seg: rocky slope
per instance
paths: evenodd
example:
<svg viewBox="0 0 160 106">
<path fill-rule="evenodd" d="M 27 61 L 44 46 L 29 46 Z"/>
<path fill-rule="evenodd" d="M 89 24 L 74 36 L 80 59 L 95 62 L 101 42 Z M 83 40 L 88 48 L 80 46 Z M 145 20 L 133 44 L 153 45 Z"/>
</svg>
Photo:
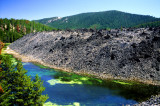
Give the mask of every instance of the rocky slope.
<svg viewBox="0 0 160 106">
<path fill-rule="evenodd" d="M 160 85 L 160 28 L 150 28 L 144 29 L 124 29 L 123 30 L 115 29 L 109 31 L 105 30 L 96 30 L 98 31 L 84 29 L 71 31 L 72 30 L 64 31 L 59 31 L 47 32 L 35 33 L 29 34 L 19 39 L 10 45 L 9 47 L 13 50 L 17 52 L 26 56 L 31 56 L 44 62 L 61 69 L 69 70 L 76 73 L 86 73 L 90 74 L 95 75 L 100 78 L 105 78 L 103 79 L 111 78 L 129 80 L 136 80 L 147 83 L 158 84 Z"/>
<path fill-rule="evenodd" d="M 155 95 L 157 96 L 153 96 L 149 99 L 148 100 L 141 103 L 134 105 L 137 106 L 160 106 L 160 95 Z"/>
</svg>

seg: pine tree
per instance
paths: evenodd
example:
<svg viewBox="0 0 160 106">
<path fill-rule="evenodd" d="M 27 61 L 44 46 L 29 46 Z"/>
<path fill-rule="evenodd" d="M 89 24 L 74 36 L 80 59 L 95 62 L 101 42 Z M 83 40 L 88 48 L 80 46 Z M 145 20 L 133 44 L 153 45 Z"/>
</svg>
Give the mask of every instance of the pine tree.
<svg viewBox="0 0 160 106">
<path fill-rule="evenodd" d="M 0 83 L 4 91 L 4 93 L 1 93 L 0 96 L 0 105 L 6 104 L 9 105 L 42 105 L 48 98 L 48 96 L 46 95 L 42 95 L 42 92 L 46 89 L 43 87 L 43 83 L 41 80 L 37 75 L 33 81 L 31 80 L 30 76 L 27 76 L 26 74 L 27 72 L 24 68 L 23 70 L 23 66 L 21 62 L 18 62 L 16 69 L 12 64 L 11 60 L 9 56 L 2 58 L 2 65 L 1 63 L 2 69 L 3 70 L 0 74 Z"/>
<path fill-rule="evenodd" d="M 41 31 L 51 30 L 54 29 L 50 27 L 39 23 L 33 22 L 35 21 L 21 20 L 10 19 L 4 18 L 6 19 L 0 19 L 0 40 L 6 43 L 11 43 L 20 38 L 24 35 L 29 33 Z"/>
</svg>

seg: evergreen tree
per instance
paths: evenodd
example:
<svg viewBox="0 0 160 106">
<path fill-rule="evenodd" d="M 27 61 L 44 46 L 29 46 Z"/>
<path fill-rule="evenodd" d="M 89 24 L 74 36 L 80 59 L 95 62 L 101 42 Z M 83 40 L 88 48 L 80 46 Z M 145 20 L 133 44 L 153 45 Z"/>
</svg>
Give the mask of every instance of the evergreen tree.
<svg viewBox="0 0 160 106">
<path fill-rule="evenodd" d="M 33 81 L 31 80 L 30 76 L 27 76 L 26 73 L 27 72 L 24 68 L 23 70 L 23 66 L 21 62 L 18 62 L 17 66 L 13 66 L 11 60 L 9 56 L 2 58 L 2 62 L 1 67 L 2 65 L 2 71 L 0 74 L 0 83 L 4 91 L 4 93 L 1 93 L 0 96 L 0 105 L 20 105 L 18 106 L 24 105 L 28 106 L 29 105 L 42 105 L 48 98 L 48 96 L 46 95 L 42 95 L 42 92 L 46 89 L 43 87 L 43 83 L 41 80 L 37 75 Z"/>
<path fill-rule="evenodd" d="M 0 40 L 6 43 L 11 43 L 20 38 L 24 35 L 29 33 L 41 31 L 51 31 L 53 28 L 50 27 L 39 23 L 37 23 L 33 21 L 23 20 L 8 19 L 4 18 L 6 19 L 0 19 Z"/>
</svg>

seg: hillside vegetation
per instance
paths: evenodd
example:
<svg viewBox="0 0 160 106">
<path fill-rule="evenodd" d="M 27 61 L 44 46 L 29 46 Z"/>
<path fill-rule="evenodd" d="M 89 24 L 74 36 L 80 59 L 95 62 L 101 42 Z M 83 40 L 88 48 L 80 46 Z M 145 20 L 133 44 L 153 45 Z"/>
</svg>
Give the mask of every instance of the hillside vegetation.
<svg viewBox="0 0 160 106">
<path fill-rule="evenodd" d="M 47 18 L 39 20 L 34 20 L 37 22 L 39 22 L 50 26 L 53 27 L 60 29 L 77 29 L 86 28 L 99 29 L 114 28 L 129 27 L 133 27 L 140 24 L 151 22 L 159 21 L 160 19 L 151 16 L 145 15 L 140 15 L 127 13 L 113 10 L 112 11 L 98 12 L 84 13 L 71 16 L 69 16 L 61 18 L 59 17 Z"/>
<path fill-rule="evenodd" d="M 136 26 L 134 27 L 140 28 L 144 27 L 142 28 L 153 27 L 160 27 L 160 21 L 156 21 L 154 22 L 150 22 L 142 24 Z"/>
<path fill-rule="evenodd" d="M 53 28 L 33 21 L 23 20 L 8 19 L 4 18 L 6 19 L 0 19 L 0 40 L 4 42 L 10 43 L 15 41 L 16 40 L 20 38 L 24 35 L 29 33 L 38 32 L 45 31 L 49 31 L 53 30 Z"/>
</svg>

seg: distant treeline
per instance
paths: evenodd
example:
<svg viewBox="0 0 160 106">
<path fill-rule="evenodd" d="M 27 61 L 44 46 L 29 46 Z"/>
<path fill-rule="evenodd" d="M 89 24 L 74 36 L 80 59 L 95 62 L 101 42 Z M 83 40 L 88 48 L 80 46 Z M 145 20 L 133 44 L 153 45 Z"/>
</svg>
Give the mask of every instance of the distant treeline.
<svg viewBox="0 0 160 106">
<path fill-rule="evenodd" d="M 44 25 L 40 23 L 34 22 L 36 21 L 22 20 L 24 19 L 20 20 L 10 19 L 4 18 L 6 19 L 0 19 L 0 40 L 7 43 L 11 43 L 20 38 L 24 35 L 30 33 L 37 32 L 46 31 L 57 30 L 54 28 L 50 27 L 46 25 Z"/>
<path fill-rule="evenodd" d="M 150 22 L 142 24 L 137 25 L 136 28 L 141 28 L 144 27 L 142 28 L 151 27 L 160 27 L 160 21 L 156 21 L 154 22 Z"/>
</svg>

